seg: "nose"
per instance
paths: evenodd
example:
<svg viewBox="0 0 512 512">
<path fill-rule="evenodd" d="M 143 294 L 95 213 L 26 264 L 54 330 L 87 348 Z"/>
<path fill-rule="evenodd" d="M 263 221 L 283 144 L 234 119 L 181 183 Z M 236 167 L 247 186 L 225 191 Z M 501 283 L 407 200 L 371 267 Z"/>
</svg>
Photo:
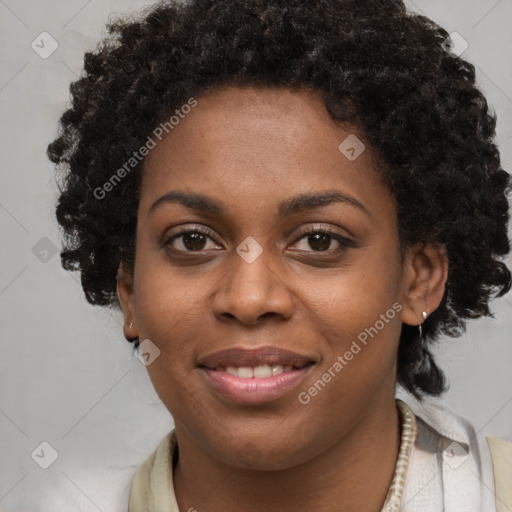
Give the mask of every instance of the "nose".
<svg viewBox="0 0 512 512">
<path fill-rule="evenodd" d="M 272 256 L 269 251 L 264 250 L 254 261 L 248 262 L 237 253 L 233 253 L 230 269 L 224 276 L 216 289 L 213 299 L 213 313 L 219 320 L 224 321 L 236 319 L 242 324 L 255 325 L 262 322 L 266 318 L 275 318 L 275 320 L 289 320 L 293 313 L 293 305 L 292 292 L 276 271 L 276 264 L 272 265 Z"/>
</svg>

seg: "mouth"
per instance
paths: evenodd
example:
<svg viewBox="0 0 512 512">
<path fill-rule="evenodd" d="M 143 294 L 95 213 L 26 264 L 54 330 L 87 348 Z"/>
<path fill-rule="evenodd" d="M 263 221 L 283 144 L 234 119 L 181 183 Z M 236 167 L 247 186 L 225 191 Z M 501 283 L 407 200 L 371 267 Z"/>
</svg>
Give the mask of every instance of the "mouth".
<svg viewBox="0 0 512 512">
<path fill-rule="evenodd" d="M 317 362 L 315 358 L 275 347 L 262 347 L 257 349 L 233 348 L 214 353 L 201 359 L 198 365 L 207 383 L 216 393 L 220 393 L 227 400 L 237 403 L 254 404 L 268 402 L 281 397 L 298 385 Z"/>
</svg>

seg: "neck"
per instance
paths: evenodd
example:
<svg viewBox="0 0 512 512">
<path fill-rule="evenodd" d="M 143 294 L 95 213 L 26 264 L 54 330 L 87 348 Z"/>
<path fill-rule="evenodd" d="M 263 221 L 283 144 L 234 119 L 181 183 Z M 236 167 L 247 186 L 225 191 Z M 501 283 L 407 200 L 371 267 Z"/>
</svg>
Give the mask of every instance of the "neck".
<svg viewBox="0 0 512 512">
<path fill-rule="evenodd" d="M 179 449 L 179 460 L 174 472 L 174 487 L 179 509 L 184 511 L 213 512 L 243 510 L 247 512 L 259 511 L 265 508 L 288 512 L 300 510 L 314 510 L 318 512 L 337 510 L 348 512 L 364 510 L 370 512 L 380 512 L 383 505 L 394 474 L 400 443 L 401 427 L 394 397 L 360 420 L 351 431 L 342 435 L 331 447 L 305 463 L 285 469 L 269 471 L 244 469 L 228 464 L 214 457 L 195 441 L 188 431 L 177 423 L 176 427 Z"/>
</svg>

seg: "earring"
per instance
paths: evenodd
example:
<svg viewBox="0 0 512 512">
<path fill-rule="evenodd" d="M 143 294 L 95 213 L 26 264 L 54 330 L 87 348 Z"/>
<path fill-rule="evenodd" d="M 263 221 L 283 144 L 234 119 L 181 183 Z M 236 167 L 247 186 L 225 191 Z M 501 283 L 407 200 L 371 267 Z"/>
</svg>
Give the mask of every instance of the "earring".
<svg viewBox="0 0 512 512">
<path fill-rule="evenodd" d="M 129 342 L 135 341 L 134 340 L 135 338 L 128 337 L 125 333 L 125 339 Z M 132 328 L 134 324 L 133 321 L 128 325 L 129 330 L 130 329 Z"/>
<path fill-rule="evenodd" d="M 423 339 L 422 324 L 419 324 L 419 330 L 420 340 L 422 340 Z M 422 314 L 423 320 L 425 321 L 427 317 L 428 316 L 426 311 L 423 311 Z"/>
</svg>

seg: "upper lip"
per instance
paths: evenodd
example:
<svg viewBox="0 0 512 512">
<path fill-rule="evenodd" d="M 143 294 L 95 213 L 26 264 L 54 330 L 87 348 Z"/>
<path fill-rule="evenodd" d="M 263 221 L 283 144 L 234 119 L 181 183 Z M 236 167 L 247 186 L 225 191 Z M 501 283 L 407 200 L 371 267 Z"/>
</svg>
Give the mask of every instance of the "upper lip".
<svg viewBox="0 0 512 512">
<path fill-rule="evenodd" d="M 273 346 L 266 346 L 252 349 L 244 348 L 231 348 L 215 352 L 200 359 L 198 366 L 213 369 L 220 367 L 255 367 L 263 365 L 288 365 L 300 368 L 312 363 L 316 362 L 314 358 L 291 351 Z"/>
</svg>

